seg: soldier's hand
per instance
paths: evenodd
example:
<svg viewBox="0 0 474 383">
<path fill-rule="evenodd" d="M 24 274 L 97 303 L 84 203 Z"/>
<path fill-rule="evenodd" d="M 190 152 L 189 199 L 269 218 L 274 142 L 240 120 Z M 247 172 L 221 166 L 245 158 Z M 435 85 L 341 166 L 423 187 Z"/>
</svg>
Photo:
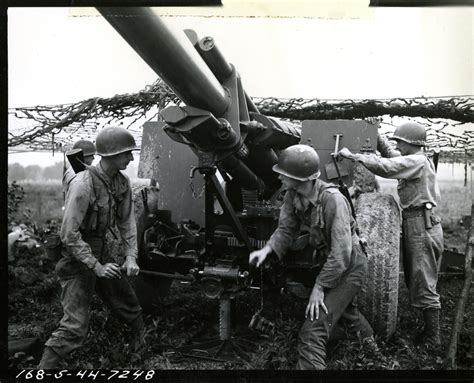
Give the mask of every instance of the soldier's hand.
<svg viewBox="0 0 474 383">
<path fill-rule="evenodd" d="M 326 314 L 328 314 L 328 311 L 324 303 L 324 291 L 322 287 L 317 284 L 316 283 L 313 289 L 307 306 L 305 312 L 305 318 L 309 317 L 311 321 L 319 319 L 319 305 L 323 309 Z"/>
<path fill-rule="evenodd" d="M 136 261 L 136 257 L 131 256 L 127 256 L 125 261 L 123 265 L 122 264 L 122 269 L 126 271 L 127 276 L 134 276 L 138 275 L 140 269 Z"/>
<path fill-rule="evenodd" d="M 354 155 L 348 148 L 344 147 L 337 153 L 337 155 L 343 158 L 349 158 L 347 159 L 353 160 L 354 159 Z"/>
<path fill-rule="evenodd" d="M 260 266 L 265 260 L 267 256 L 271 253 L 272 249 L 270 246 L 266 245 L 261 249 L 257 250 L 250 253 L 249 258 L 249 264 L 252 265 L 256 265 L 256 267 L 260 267 Z"/>
<path fill-rule="evenodd" d="M 100 278 L 114 279 L 115 278 L 121 278 L 120 266 L 114 263 L 107 263 L 104 265 L 100 264 L 102 263 L 97 262 L 93 269 L 96 275 Z"/>
</svg>

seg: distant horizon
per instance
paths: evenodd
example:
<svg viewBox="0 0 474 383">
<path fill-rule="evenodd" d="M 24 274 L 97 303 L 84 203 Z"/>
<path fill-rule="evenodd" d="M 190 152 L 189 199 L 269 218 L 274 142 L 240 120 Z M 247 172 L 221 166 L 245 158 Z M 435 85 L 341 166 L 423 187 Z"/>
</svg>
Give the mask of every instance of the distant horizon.
<svg viewBox="0 0 474 383">
<path fill-rule="evenodd" d="M 53 163 L 53 158 L 48 158 L 48 156 L 53 157 L 51 153 L 42 152 L 40 153 L 36 153 L 16 153 L 8 155 L 8 167 L 14 164 L 18 164 L 24 167 L 36 165 L 43 169 L 47 167 L 54 166 L 58 164 L 63 164 L 63 153 L 59 152 L 55 153 L 56 160 Z M 134 160 L 132 161 L 124 172 L 126 174 L 131 178 L 139 178 L 137 175 L 138 171 L 139 155 L 134 154 Z M 94 160 L 93 164 L 97 164 L 100 160 L 100 156 L 96 156 Z M 10 156 L 15 157 L 15 158 L 20 157 L 20 159 L 13 160 Z M 43 161 L 39 160 L 42 156 Z M 26 156 L 29 154 L 28 158 Z"/>
<path fill-rule="evenodd" d="M 439 182 L 458 180 L 464 180 L 464 163 L 460 162 L 454 163 L 440 162 L 438 168 L 438 173 L 437 177 Z M 35 165 L 37 165 L 43 168 L 56 165 L 59 163 L 63 163 L 63 159 L 58 159 L 53 162 L 51 160 L 41 163 L 37 158 L 36 160 L 30 159 L 29 161 L 19 160 L 11 160 L 9 154 L 8 165 L 18 164 L 24 167 Z M 132 178 L 138 178 L 137 175 L 132 175 L 131 171 L 138 169 L 139 159 L 139 155 L 135 154 L 135 158 L 130 164 L 125 173 Z M 474 164 L 471 164 L 471 172 L 468 171 L 468 179 L 470 182 L 474 171 Z M 97 164 L 101 158 L 98 155 L 93 164 Z M 49 155 L 46 153 L 35 153 L 42 155 Z M 14 155 L 22 154 L 25 155 L 28 153 L 18 153 Z M 62 155 L 61 151 L 58 155 Z M 390 183 L 392 180 L 388 180 Z"/>
</svg>

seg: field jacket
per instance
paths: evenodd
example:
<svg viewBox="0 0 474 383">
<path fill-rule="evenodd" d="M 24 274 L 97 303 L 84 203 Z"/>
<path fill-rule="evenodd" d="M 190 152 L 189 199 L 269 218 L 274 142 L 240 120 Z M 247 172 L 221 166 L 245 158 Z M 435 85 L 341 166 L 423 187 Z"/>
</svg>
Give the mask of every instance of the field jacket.
<svg viewBox="0 0 474 383">
<path fill-rule="evenodd" d="M 71 166 L 68 166 L 65 171 L 63 175 L 62 181 L 63 191 L 66 194 L 68 190 L 69 186 L 71 182 L 76 176 L 76 174 Z"/>
<path fill-rule="evenodd" d="M 124 255 L 137 257 L 137 233 L 134 215 L 130 182 L 127 176 L 119 172 L 111 178 L 105 173 L 100 164 L 96 166 L 91 166 L 86 170 L 77 174 L 75 178 L 70 182 L 69 189 L 66 196 L 65 209 L 61 230 L 61 240 L 67 255 L 72 256 L 92 270 L 98 260 L 92 253 L 90 245 L 83 239 L 88 236 L 105 237 L 106 231 L 116 226 L 120 233 L 124 247 Z"/>
<path fill-rule="evenodd" d="M 354 260 L 353 244 L 359 244 L 359 239 L 355 231 L 356 223 L 352 216 L 349 203 L 336 186 L 316 179 L 309 199 L 302 197 L 292 189 L 287 190 L 284 199 L 280 212 L 278 227 L 269 239 L 268 244 L 278 256 L 280 260 L 290 247 L 300 231 L 308 231 L 310 235 L 309 242 L 318 252 L 323 252 L 326 257 L 325 263 L 315 281 L 320 285 L 327 288 L 334 288 Z"/>
<path fill-rule="evenodd" d="M 374 154 L 355 154 L 355 160 L 361 163 L 368 169 L 379 176 L 398 180 L 398 193 L 402 209 L 418 208 L 429 202 L 435 206 L 440 199 L 440 194 L 438 185 L 436 179 L 436 173 L 433 162 L 420 150 L 418 153 L 402 156 L 398 151 L 391 148 L 387 141 L 381 137 L 378 143 L 378 149 L 384 158 L 382 158 Z"/>
</svg>

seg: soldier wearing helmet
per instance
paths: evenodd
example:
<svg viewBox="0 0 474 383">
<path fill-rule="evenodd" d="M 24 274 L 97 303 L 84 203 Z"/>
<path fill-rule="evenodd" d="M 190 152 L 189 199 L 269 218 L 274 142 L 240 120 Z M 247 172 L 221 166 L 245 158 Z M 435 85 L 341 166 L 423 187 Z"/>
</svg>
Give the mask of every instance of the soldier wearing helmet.
<svg viewBox="0 0 474 383">
<path fill-rule="evenodd" d="M 96 139 L 97 152 L 102 158 L 97 166 L 89 166 L 71 181 L 66 198 L 64 215 L 60 234 L 62 245 L 62 256 L 55 268 L 62 287 L 61 302 L 63 309 L 63 316 L 58 327 L 48 340 L 38 368 L 45 369 L 56 368 L 60 360 L 74 350 L 81 346 L 87 335 L 89 319 L 89 307 L 94 289 L 98 292 L 103 301 L 124 321 L 129 324 L 134 334 L 130 346 L 134 352 L 143 344 L 144 326 L 141 307 L 133 289 L 126 278 L 122 278 L 121 271 L 132 277 L 140 272 L 137 263 L 137 233 L 133 210 L 130 182 L 127 176 L 121 173 L 133 159 L 132 151 L 137 149 L 133 136 L 125 129 L 109 127 L 101 130 Z M 119 266 L 109 252 L 105 238 L 108 231 L 114 232 L 115 226 L 120 233 L 125 259 L 123 265 Z"/>
<path fill-rule="evenodd" d="M 96 148 L 93 142 L 88 140 L 82 139 L 75 142 L 72 149 L 81 149 L 83 154 L 84 162 L 85 165 L 90 166 L 94 159 L 96 152 Z M 74 171 L 71 166 L 68 166 L 64 172 L 62 182 L 64 195 L 66 196 L 69 185 L 76 175 Z"/>
<path fill-rule="evenodd" d="M 440 197 L 436 176 L 435 166 L 422 150 L 426 143 L 426 131 L 419 123 L 410 122 L 397 126 L 392 138 L 397 141 L 397 149 L 392 148 L 387 139 L 379 135 L 378 148 L 384 159 L 374 154 L 353 154 L 346 148 L 341 149 L 339 155 L 359 162 L 374 173 L 379 176 L 398 180 L 398 191 L 403 221 L 402 231 L 403 245 L 402 250 L 405 279 L 409 292 L 409 298 L 412 306 L 422 311 L 424 319 L 424 330 L 415 337 L 415 343 L 424 344 L 429 347 L 440 345 L 439 330 L 439 311 L 441 307 L 439 294 L 435 291 L 438 279 L 437 268 L 437 262 L 443 251 L 443 233 L 439 217 L 434 214 L 434 209 L 439 201 Z"/>
<path fill-rule="evenodd" d="M 250 254 L 249 263 L 259 267 L 272 252 L 281 260 L 301 231 L 309 231 L 309 244 L 315 249 L 313 256 L 318 258 L 318 263 L 323 265 L 316 278 L 305 312 L 306 319 L 299 333 L 297 369 L 324 369 L 326 365 L 326 345 L 329 340 L 334 340 L 343 333 L 344 326 L 351 335 L 358 335 L 363 344 L 373 350 L 377 347 L 373 338 L 373 329 L 358 309 L 354 302 L 355 296 L 362 285 L 367 272 L 367 260 L 356 232 L 356 222 L 352 216 L 349 203 L 339 191 L 337 186 L 320 180 L 320 163 L 318 153 L 308 145 L 294 145 L 284 150 L 280 155 L 278 162 L 272 169 L 278 173 L 283 186 L 286 190 L 277 228 L 263 248 Z"/>
</svg>

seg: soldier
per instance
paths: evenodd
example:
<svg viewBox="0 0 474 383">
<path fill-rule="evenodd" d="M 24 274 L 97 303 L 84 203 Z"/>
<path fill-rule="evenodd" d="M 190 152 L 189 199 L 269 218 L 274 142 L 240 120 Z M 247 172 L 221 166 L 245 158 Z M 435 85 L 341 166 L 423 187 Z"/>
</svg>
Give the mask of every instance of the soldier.
<svg viewBox="0 0 474 383">
<path fill-rule="evenodd" d="M 56 271 L 62 287 L 61 302 L 64 311 L 58 329 L 53 332 L 46 344 L 44 353 L 39 365 L 41 369 L 55 368 L 60 360 L 74 350 L 81 346 L 87 334 L 89 319 L 89 308 L 94 289 L 115 314 L 128 323 L 134 335 L 129 347 L 136 349 L 143 344 L 144 326 L 141 307 L 133 289 L 126 279 L 121 277 L 121 268 L 130 277 L 139 274 L 137 262 L 137 234 L 133 211 L 132 196 L 129 178 L 119 171 L 124 170 L 133 159 L 132 150 L 137 150 L 133 136 L 126 129 L 109 127 L 100 131 L 96 139 L 97 151 L 101 158 L 100 163 L 77 174 L 70 184 L 65 205 L 65 210 L 61 229 L 62 257 L 56 266 Z M 120 267 L 109 254 L 105 239 L 107 231 L 117 225 L 124 247 L 125 263 Z"/>
<path fill-rule="evenodd" d="M 96 148 L 93 142 L 86 140 L 80 140 L 75 142 L 72 149 L 82 149 L 84 160 L 85 165 L 90 166 L 94 159 L 96 152 Z M 66 195 L 69 185 L 73 178 L 75 178 L 76 174 L 70 165 L 68 166 L 64 172 L 62 181 L 64 197 Z"/>
<path fill-rule="evenodd" d="M 369 344 L 372 349 L 376 348 L 372 328 L 356 306 L 354 300 L 365 279 L 367 271 L 367 258 L 362 249 L 356 231 L 356 223 L 351 214 L 349 203 L 335 185 L 327 183 L 319 179 L 319 156 L 314 149 L 306 145 L 294 145 L 284 150 L 273 170 L 278 173 L 286 192 L 280 213 L 278 227 L 262 249 L 252 252 L 249 257 L 249 262 L 259 267 L 272 251 L 281 259 L 290 247 L 302 227 L 309 229 L 310 235 L 309 243 L 316 249 L 318 258 L 326 261 L 317 277 L 305 311 L 306 319 L 299 333 L 298 342 L 298 356 L 297 369 L 324 369 L 326 365 L 326 345 L 330 336 L 335 334 L 338 323 L 348 325 L 349 334 L 357 334 L 364 344 Z"/>
<path fill-rule="evenodd" d="M 426 141 L 426 130 L 417 123 L 410 122 L 403 124 L 396 128 L 392 138 L 397 141 L 397 150 L 393 149 L 386 138 L 380 135 L 378 139 L 378 149 L 384 158 L 381 158 L 374 154 L 353 154 L 346 148 L 340 149 L 339 156 L 359 162 L 375 174 L 387 178 L 398 179 L 398 192 L 402 213 L 403 260 L 405 279 L 409 292 L 409 298 L 412 306 L 422 311 L 425 325 L 423 331 L 415 337 L 415 343 L 419 344 L 423 343 L 429 346 L 436 346 L 440 344 L 439 330 L 439 311 L 441 307 L 439 294 L 435 291 L 438 279 L 437 268 L 437 261 L 443 251 L 443 233 L 439 217 L 435 215 L 433 210 L 440 198 L 439 190 L 436 178 L 436 171 L 433 163 L 425 154 L 422 149 Z"/>
</svg>

